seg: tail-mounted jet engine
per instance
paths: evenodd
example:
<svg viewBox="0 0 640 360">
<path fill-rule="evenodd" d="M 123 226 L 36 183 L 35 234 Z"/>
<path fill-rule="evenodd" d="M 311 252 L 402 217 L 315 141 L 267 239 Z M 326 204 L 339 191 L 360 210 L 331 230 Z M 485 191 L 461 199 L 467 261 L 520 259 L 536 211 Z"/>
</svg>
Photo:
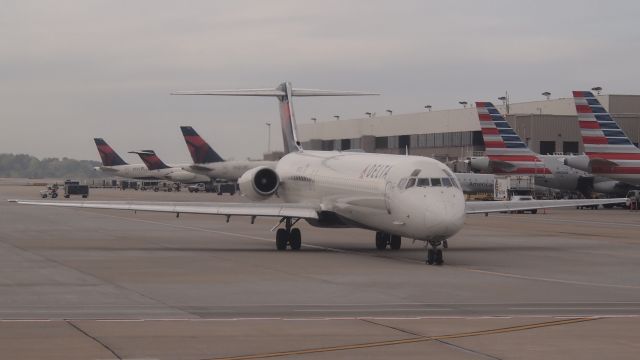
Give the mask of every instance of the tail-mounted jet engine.
<svg viewBox="0 0 640 360">
<path fill-rule="evenodd" d="M 246 172 L 238 179 L 238 183 L 241 193 L 250 199 L 256 201 L 264 200 L 268 198 L 276 192 L 279 186 L 280 180 L 276 172 L 272 169 L 266 166 L 262 166 L 251 169 Z"/>
</svg>

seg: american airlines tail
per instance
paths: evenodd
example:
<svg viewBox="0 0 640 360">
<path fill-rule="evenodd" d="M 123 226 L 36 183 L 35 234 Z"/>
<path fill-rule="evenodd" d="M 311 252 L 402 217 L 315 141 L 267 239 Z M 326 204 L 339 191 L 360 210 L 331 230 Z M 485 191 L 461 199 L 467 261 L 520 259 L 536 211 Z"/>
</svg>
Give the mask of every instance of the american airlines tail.
<svg viewBox="0 0 640 360">
<path fill-rule="evenodd" d="M 141 151 L 132 151 L 131 153 L 138 154 L 149 170 L 154 170 L 171 168 L 163 162 L 155 153 L 153 150 L 143 150 Z"/>
<path fill-rule="evenodd" d="M 633 143 L 597 99 L 591 91 L 573 91 L 578 120 L 585 151 L 590 159 L 590 165 L 592 173 L 605 174 L 640 174 L 640 150 Z"/>
<path fill-rule="evenodd" d="M 485 153 L 489 160 L 495 174 L 552 174 L 551 170 L 547 168 L 537 154 L 530 150 L 491 102 L 476 102 L 477 109 L 486 150 Z"/>
<path fill-rule="evenodd" d="M 320 96 L 348 96 L 379 95 L 374 93 L 347 91 L 341 91 L 310 89 L 301 89 L 293 88 L 289 82 L 284 82 L 274 89 L 255 89 L 233 90 L 216 90 L 194 91 L 182 91 L 171 93 L 175 95 L 207 95 L 230 96 L 259 96 L 276 97 L 279 102 L 280 117 L 284 144 L 284 152 L 289 153 L 303 150 L 300 142 L 297 136 L 297 130 L 293 108 L 292 98 L 295 96 L 299 97 Z"/>
<path fill-rule="evenodd" d="M 194 163 L 197 164 L 223 162 L 223 158 L 218 154 L 214 150 L 191 126 L 180 126 L 181 130 L 186 143 Z"/>
<path fill-rule="evenodd" d="M 97 147 L 103 166 L 110 166 L 127 165 L 127 163 L 108 145 L 104 139 L 100 138 L 94 138 L 94 141 Z"/>
</svg>

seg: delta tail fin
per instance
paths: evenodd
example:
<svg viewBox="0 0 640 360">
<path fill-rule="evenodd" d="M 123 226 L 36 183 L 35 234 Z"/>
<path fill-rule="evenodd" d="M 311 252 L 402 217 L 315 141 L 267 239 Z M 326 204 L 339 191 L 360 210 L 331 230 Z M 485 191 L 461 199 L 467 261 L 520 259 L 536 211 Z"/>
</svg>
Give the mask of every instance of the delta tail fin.
<svg viewBox="0 0 640 360">
<path fill-rule="evenodd" d="M 94 141 L 98 150 L 103 166 L 110 166 L 127 165 L 127 162 L 126 162 L 108 145 L 104 139 L 100 138 L 94 138 Z"/>
<path fill-rule="evenodd" d="M 495 173 L 524 174 L 530 175 L 541 174 L 550 174 L 551 172 L 544 164 L 535 152 L 530 149 L 508 123 L 502 115 L 491 102 L 476 102 L 476 106 L 486 150 L 485 153 L 493 167 Z"/>
<path fill-rule="evenodd" d="M 191 156 L 194 163 L 197 164 L 223 162 L 223 158 L 218 154 L 215 151 L 191 126 L 180 126 L 181 130 Z"/>
<path fill-rule="evenodd" d="M 134 153 L 139 155 L 142 160 L 149 170 L 155 170 L 171 168 L 163 162 L 156 154 L 153 150 L 142 150 L 140 151 L 132 151 L 129 153 Z"/>
<path fill-rule="evenodd" d="M 300 97 L 323 96 L 351 96 L 378 95 L 378 94 L 366 92 L 322 90 L 316 89 L 301 89 L 293 88 L 289 82 L 284 82 L 274 89 L 254 89 L 232 90 L 216 90 L 194 91 L 182 91 L 171 93 L 174 95 L 206 95 L 229 96 L 259 96 L 276 97 L 279 102 L 280 118 L 284 144 L 284 152 L 288 153 L 296 151 L 302 151 L 302 147 L 297 135 L 297 130 L 293 107 L 292 98 L 295 96 Z"/>
</svg>

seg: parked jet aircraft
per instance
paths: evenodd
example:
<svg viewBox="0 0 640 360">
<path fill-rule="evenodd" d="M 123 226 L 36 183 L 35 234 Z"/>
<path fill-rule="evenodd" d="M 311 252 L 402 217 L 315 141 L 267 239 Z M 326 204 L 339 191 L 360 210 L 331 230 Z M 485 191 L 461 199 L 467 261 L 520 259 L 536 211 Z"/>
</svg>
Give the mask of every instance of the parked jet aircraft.
<svg viewBox="0 0 640 360">
<path fill-rule="evenodd" d="M 132 179 L 146 180 L 153 179 L 161 179 L 158 174 L 148 169 L 146 165 L 142 164 L 129 164 L 122 159 L 112 147 L 108 145 L 104 139 L 100 138 L 94 138 L 95 143 L 102 161 L 102 166 L 94 168 L 111 176 L 115 176 Z"/>
<path fill-rule="evenodd" d="M 140 151 L 132 151 L 132 153 L 138 154 L 148 169 L 154 173 L 159 178 L 172 181 L 186 184 L 201 183 L 205 183 L 211 181 L 209 177 L 205 175 L 198 174 L 184 170 L 181 166 L 176 165 L 170 166 L 164 163 L 156 154 L 153 150 L 144 150 Z"/>
<path fill-rule="evenodd" d="M 252 217 L 263 216 L 280 218 L 276 238 L 276 249 L 285 250 L 288 246 L 295 250 L 301 248 L 301 230 L 293 226 L 300 220 L 305 220 L 313 226 L 329 228 L 340 227 L 356 227 L 374 231 L 377 249 L 400 249 L 402 236 L 423 241 L 432 246 L 428 249 L 426 263 L 431 264 L 443 264 L 443 255 L 440 245 L 463 227 L 465 214 L 528 209 L 543 207 L 555 207 L 622 202 L 626 199 L 582 200 L 479 201 L 466 203 L 458 181 L 446 165 L 434 159 L 417 156 L 331 151 L 304 151 L 298 141 L 292 102 L 293 96 L 325 96 L 368 95 L 368 93 L 301 89 L 294 89 L 288 81 L 273 89 L 232 90 L 184 92 L 178 94 L 195 95 L 270 96 L 278 99 L 286 155 L 278 162 L 275 170 L 267 167 L 256 167 L 243 174 L 238 181 L 243 195 L 257 202 L 277 195 L 283 203 L 202 203 L 94 202 L 56 202 L 21 200 L 9 200 L 22 204 L 181 213 L 194 213 L 224 215 L 228 218 L 235 215 Z"/>
<path fill-rule="evenodd" d="M 574 99 L 582 138 L 586 155 L 566 157 L 565 163 L 572 167 L 635 185 L 640 185 L 640 150 L 633 143 L 597 99 L 591 91 L 573 91 Z"/>
<path fill-rule="evenodd" d="M 231 181 L 237 181 L 247 170 L 260 166 L 264 166 L 275 169 L 276 161 L 242 160 L 236 160 L 226 161 L 212 149 L 210 145 L 190 126 L 181 126 L 181 130 L 193 161 L 193 164 L 183 166 L 183 169 L 195 173 L 205 175 L 212 179 L 223 179 Z"/>
<path fill-rule="evenodd" d="M 563 163 L 563 158 L 555 155 L 541 155 L 534 152 L 526 145 L 491 102 L 476 102 L 477 109 L 487 156 L 472 158 L 469 161 L 472 168 L 479 171 L 488 171 L 496 174 L 507 175 L 534 175 L 535 185 L 566 191 L 579 191 L 588 198 L 593 191 L 609 194 L 613 193 L 626 194 L 629 185 L 608 178 L 600 177 L 595 177 L 587 172 L 567 166 Z"/>
</svg>

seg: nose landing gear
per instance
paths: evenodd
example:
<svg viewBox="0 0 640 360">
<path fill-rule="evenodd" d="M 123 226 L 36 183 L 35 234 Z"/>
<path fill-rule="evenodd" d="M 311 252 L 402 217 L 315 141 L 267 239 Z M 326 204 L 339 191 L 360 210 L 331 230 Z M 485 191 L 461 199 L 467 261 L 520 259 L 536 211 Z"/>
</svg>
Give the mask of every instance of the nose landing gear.
<svg viewBox="0 0 640 360">
<path fill-rule="evenodd" d="M 429 265 L 442 265 L 444 262 L 443 257 L 443 253 L 442 249 L 437 248 L 444 242 L 440 241 L 429 241 L 427 245 L 432 247 L 427 249 L 427 256 L 426 263 Z"/>
</svg>

